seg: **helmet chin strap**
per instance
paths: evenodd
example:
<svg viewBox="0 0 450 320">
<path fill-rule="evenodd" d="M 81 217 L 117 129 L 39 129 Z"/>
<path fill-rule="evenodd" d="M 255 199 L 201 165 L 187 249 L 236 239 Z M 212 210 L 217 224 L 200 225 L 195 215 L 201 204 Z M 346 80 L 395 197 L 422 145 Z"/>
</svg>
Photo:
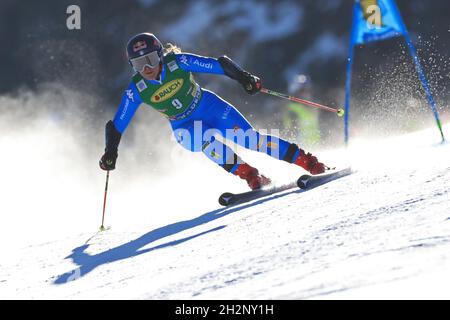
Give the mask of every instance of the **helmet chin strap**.
<svg viewBox="0 0 450 320">
<path fill-rule="evenodd" d="M 161 81 L 162 67 L 162 62 L 160 62 L 159 67 L 159 71 L 156 78 L 158 81 Z"/>
</svg>

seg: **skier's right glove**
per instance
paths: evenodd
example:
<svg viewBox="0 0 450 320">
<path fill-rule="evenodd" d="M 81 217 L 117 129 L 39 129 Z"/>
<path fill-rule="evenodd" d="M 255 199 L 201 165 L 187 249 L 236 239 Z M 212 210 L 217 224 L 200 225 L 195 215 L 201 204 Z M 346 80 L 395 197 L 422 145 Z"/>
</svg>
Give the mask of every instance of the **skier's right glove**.
<svg viewBox="0 0 450 320">
<path fill-rule="evenodd" d="M 113 151 L 109 151 L 105 149 L 105 153 L 104 154 L 101 158 L 99 162 L 100 168 L 106 171 L 113 170 L 115 169 L 115 166 L 118 155 L 117 150 Z"/>
<path fill-rule="evenodd" d="M 118 155 L 118 146 L 120 142 L 121 137 L 121 133 L 117 129 L 112 121 L 108 121 L 105 128 L 105 132 L 106 146 L 104 155 L 101 158 L 99 162 L 100 168 L 104 170 L 114 170 L 116 162 Z"/>
</svg>

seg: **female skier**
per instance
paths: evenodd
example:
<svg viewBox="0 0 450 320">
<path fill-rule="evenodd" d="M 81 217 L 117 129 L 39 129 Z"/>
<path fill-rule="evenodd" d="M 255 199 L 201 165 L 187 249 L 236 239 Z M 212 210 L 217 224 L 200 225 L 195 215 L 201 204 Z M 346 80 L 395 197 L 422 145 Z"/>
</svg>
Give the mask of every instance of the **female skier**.
<svg viewBox="0 0 450 320">
<path fill-rule="evenodd" d="M 181 52 L 178 48 L 170 44 L 164 48 L 159 40 L 152 33 L 140 33 L 130 39 L 127 45 L 127 58 L 135 72 L 129 85 L 123 94 L 121 102 L 113 120 L 108 121 L 105 129 L 106 145 L 105 152 L 100 161 L 100 167 L 104 170 L 114 170 L 118 154 L 118 146 L 122 135 L 140 104 L 145 103 L 167 117 L 174 132 L 177 142 L 192 152 L 202 152 L 210 159 L 227 171 L 245 180 L 253 191 L 271 183 L 269 179 L 259 173 L 257 169 L 242 161 L 231 148 L 217 139 L 217 134 L 248 149 L 263 152 L 279 160 L 283 160 L 300 166 L 312 174 L 321 174 L 328 168 L 322 163 L 318 162 L 317 158 L 294 144 L 274 136 L 260 134 L 251 125 L 233 106 L 212 92 L 202 88 L 195 82 L 192 73 L 208 73 L 225 75 L 239 82 L 246 92 L 253 95 L 261 90 L 261 80 L 243 69 L 226 56 L 217 58 L 205 57 Z"/>
</svg>

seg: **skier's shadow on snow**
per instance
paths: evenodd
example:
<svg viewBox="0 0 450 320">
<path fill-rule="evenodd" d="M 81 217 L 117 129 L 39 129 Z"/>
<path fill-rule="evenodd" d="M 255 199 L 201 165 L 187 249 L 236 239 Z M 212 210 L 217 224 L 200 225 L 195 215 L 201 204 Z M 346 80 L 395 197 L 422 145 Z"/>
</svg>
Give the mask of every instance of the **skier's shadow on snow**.
<svg viewBox="0 0 450 320">
<path fill-rule="evenodd" d="M 100 253 L 92 255 L 84 252 L 90 245 L 86 243 L 72 250 L 72 253 L 65 259 L 71 259 L 79 267 L 69 272 L 57 276 L 53 284 L 62 284 L 79 279 L 101 265 L 130 258 L 159 249 L 177 245 L 190 240 L 209 233 L 220 230 L 226 227 L 225 225 L 214 228 L 188 237 L 173 241 L 150 248 L 142 250 L 139 249 L 151 243 L 161 239 L 201 225 L 228 215 L 263 203 L 274 199 L 301 192 L 301 190 L 295 190 L 281 194 L 275 195 L 253 202 L 249 204 L 237 205 L 233 207 L 223 208 L 209 212 L 191 220 L 177 222 L 151 231 L 132 241 Z"/>
</svg>

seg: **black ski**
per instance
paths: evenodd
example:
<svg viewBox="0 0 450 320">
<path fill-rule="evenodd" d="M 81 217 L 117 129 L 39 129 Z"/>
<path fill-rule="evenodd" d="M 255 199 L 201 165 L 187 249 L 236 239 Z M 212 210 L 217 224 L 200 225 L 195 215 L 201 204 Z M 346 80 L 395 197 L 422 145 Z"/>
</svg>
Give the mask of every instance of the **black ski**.
<svg viewBox="0 0 450 320">
<path fill-rule="evenodd" d="M 347 168 L 313 176 L 307 174 L 303 175 L 295 182 L 279 186 L 271 186 L 258 190 L 250 191 L 236 194 L 227 192 L 222 194 L 219 198 L 219 203 L 223 206 L 228 206 L 240 204 L 260 198 L 273 194 L 295 188 L 297 187 L 306 191 L 329 182 L 345 176 L 351 174 L 352 172 L 350 167 Z"/>
<path fill-rule="evenodd" d="M 351 174 L 352 172 L 351 168 L 349 167 L 343 169 L 331 172 L 318 175 L 314 175 L 314 176 L 306 174 L 301 176 L 297 181 L 297 186 L 301 189 L 305 190 L 309 190 L 329 182 Z"/>
<path fill-rule="evenodd" d="M 291 189 L 297 187 L 297 182 L 292 183 L 280 186 L 270 186 L 267 188 L 240 193 L 235 193 L 237 194 L 227 192 L 222 194 L 219 198 L 219 203 L 223 206 L 227 206 L 234 205 L 247 202 L 256 199 L 269 195 L 279 192 Z"/>
</svg>

